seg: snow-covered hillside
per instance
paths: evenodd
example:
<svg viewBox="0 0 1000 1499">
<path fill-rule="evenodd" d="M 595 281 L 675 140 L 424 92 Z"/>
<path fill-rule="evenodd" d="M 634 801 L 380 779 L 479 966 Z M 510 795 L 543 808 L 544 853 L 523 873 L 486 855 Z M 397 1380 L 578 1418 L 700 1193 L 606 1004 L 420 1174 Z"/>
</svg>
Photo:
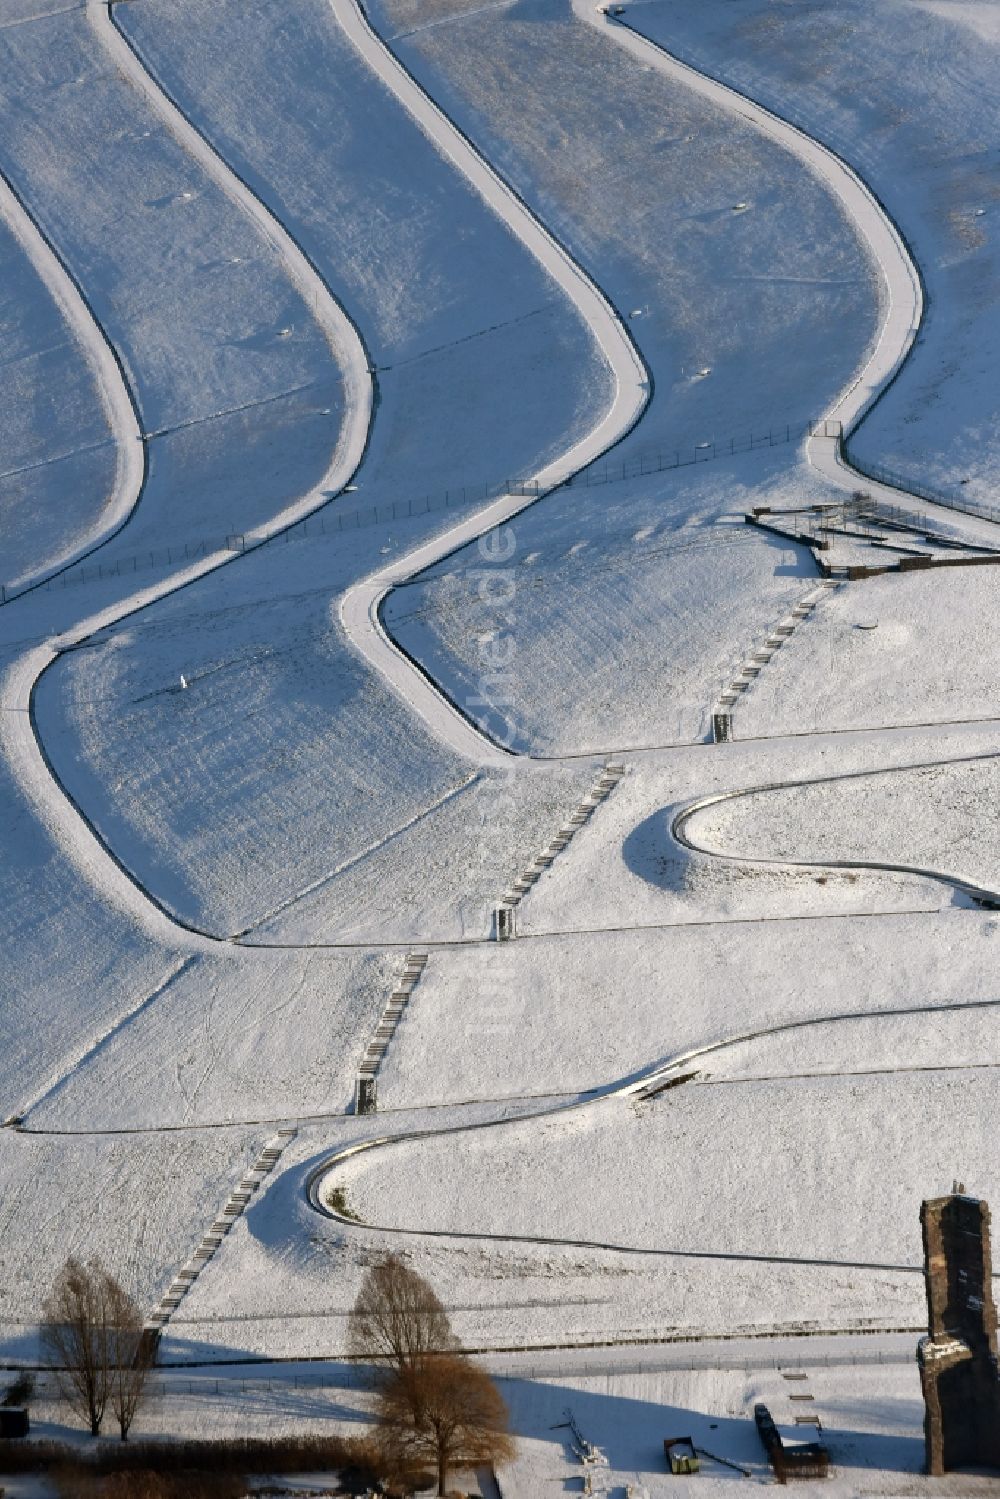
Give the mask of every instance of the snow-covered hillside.
<svg viewBox="0 0 1000 1499">
<path fill-rule="evenodd" d="M 470 1349 L 557 1348 L 560 1366 L 506 1374 L 525 1444 L 510 1495 L 566 1478 L 537 1414 L 557 1400 L 622 1436 L 607 1476 L 656 1487 L 667 1416 L 743 1457 L 753 1400 L 782 1398 L 778 1370 L 724 1363 L 593 1393 L 564 1361 L 584 1344 L 793 1334 L 805 1366 L 825 1333 L 858 1333 L 890 1361 L 924 1322 L 918 1207 L 957 1181 L 996 1204 L 997 678 L 996 339 L 993 145 L 1000 1 L 633 0 L 616 17 L 576 0 L 219 0 L 67 8 L 53 0 L 0 4 L 0 729 L 0 1023 L 0 1350 L 30 1360 L 41 1301 L 67 1254 L 103 1254 L 151 1312 L 260 1150 L 282 1128 L 275 1165 L 166 1319 L 164 1359 L 341 1359 L 350 1305 L 373 1258 L 395 1248 L 434 1283 Z M 919 1467 L 913 1390 L 896 1369 L 889 1413 L 847 1352 L 828 1388 L 836 1493 L 890 1492 Z M 354 1426 L 366 1408 L 349 1383 L 322 1418 Z M 377 1108 L 354 1113 L 362 1059 Z M 850 464 L 910 475 L 895 492 Z M 280 1419 L 316 1418 L 292 1399 Z"/>
</svg>

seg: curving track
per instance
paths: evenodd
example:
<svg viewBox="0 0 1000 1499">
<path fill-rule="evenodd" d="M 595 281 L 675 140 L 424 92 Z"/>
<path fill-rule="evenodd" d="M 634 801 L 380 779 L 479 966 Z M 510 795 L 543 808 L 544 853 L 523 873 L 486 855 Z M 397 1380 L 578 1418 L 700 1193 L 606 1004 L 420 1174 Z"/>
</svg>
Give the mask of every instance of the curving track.
<svg viewBox="0 0 1000 1499">
<path fill-rule="evenodd" d="M 24 579 L 2 599 L 6 603 L 71 567 L 118 533 L 140 502 L 146 476 L 146 452 L 137 405 L 114 347 L 91 308 L 84 293 L 7 178 L 0 174 L 0 212 L 54 299 L 83 350 L 95 378 L 116 451 L 115 482 L 89 538 Z"/>
<path fill-rule="evenodd" d="M 847 461 L 842 441 L 861 421 L 896 377 L 913 345 L 924 312 L 920 275 L 896 226 L 870 189 L 843 160 L 790 123 L 726 85 L 686 65 L 623 22 L 594 10 L 587 0 L 572 0 L 574 12 L 583 24 L 614 33 L 616 41 L 643 62 L 652 65 L 714 103 L 740 115 L 797 156 L 837 196 L 863 237 L 882 277 L 885 310 L 878 337 L 863 366 L 827 411 L 824 431 L 807 442 L 808 462 L 837 487 L 853 488 L 860 479 L 890 502 L 899 496 L 886 485 L 873 484 Z M 386 639 L 377 622 L 378 603 L 388 588 L 443 557 L 452 547 L 431 544 L 370 581 L 364 594 L 365 611 L 344 613 L 345 627 L 357 644 L 364 631 L 367 658 L 400 688 L 406 660 Z M 337 1165 L 361 1152 L 384 1148 L 423 1135 L 458 1134 L 503 1126 L 505 1119 L 442 1130 L 420 1131 L 365 1140 L 335 1152 L 310 1173 L 305 1189 L 312 1208 L 349 1228 L 352 1220 L 331 1208 L 324 1196 L 324 1186 Z M 689 1051 L 665 1064 L 650 1067 L 642 1076 L 600 1092 L 599 1098 L 636 1094 L 670 1078 L 680 1066 L 732 1044 L 818 1023 L 804 1021 L 734 1037 Z M 926 876 L 940 882 L 978 904 L 1000 908 L 1000 892 L 975 886 L 937 871 L 875 862 L 832 861 L 832 867 L 868 868 Z M 697 844 L 684 830 L 695 813 L 706 805 L 776 786 L 768 785 L 703 797 L 687 805 L 676 815 L 670 831 L 680 845 L 717 857 L 731 857 Z M 452 721 L 442 712 L 440 694 L 424 682 L 408 700 L 447 742 L 458 745 Z M 504 1235 L 502 1241 L 638 1252 L 624 1246 Z M 490 757 L 493 748 L 462 719 L 461 749 Z M 538 1111 L 535 1117 L 595 1106 L 593 1098 Z M 686 1258 L 729 1259 L 742 1256 L 664 1250 L 659 1253 Z M 441 1232 L 430 1237 L 475 1241 L 490 1240 L 490 1235 Z M 917 1271 L 918 1267 L 858 1264 L 853 1269 Z M 353 0 L 331 0 L 339 14 Z M 791 1257 L 773 1257 L 771 1263 L 804 1263 Z M 847 1012 L 823 1020 L 851 1020 L 858 1016 Z M 758 862 L 789 865 L 799 861 L 767 859 Z M 851 778 L 816 777 L 802 784 Z M 419 1235 L 419 1230 L 391 1229 L 386 1232 Z M 922 1007 L 879 1013 L 919 1013 Z M 480 533 L 456 537 L 453 546 Z M 995 756 L 960 757 L 960 761 Z M 811 1260 L 818 1265 L 838 1262 Z"/>
<path fill-rule="evenodd" d="M 726 862 L 800 868 L 865 869 L 916 876 L 940 883 L 978 905 L 991 909 L 1000 909 L 1000 891 L 980 886 L 931 868 L 871 860 L 798 860 L 765 856 L 748 857 L 744 855 L 726 853 L 717 848 L 699 842 L 688 830 L 688 824 L 699 812 L 709 807 L 764 792 L 793 789 L 797 787 L 844 783 L 912 770 L 924 770 L 998 759 L 996 751 L 928 762 L 924 761 L 884 768 L 813 777 L 803 780 L 762 783 L 734 790 L 712 793 L 691 801 L 676 814 L 670 828 L 671 837 L 682 847 Z"/>
<path fill-rule="evenodd" d="M 475 727 L 389 636 L 378 614 L 386 594 L 454 551 L 509 520 L 544 494 L 602 455 L 636 425 L 649 399 L 648 376 L 640 355 L 610 302 L 571 256 L 437 104 L 419 86 L 372 27 L 357 0 L 329 0 L 335 17 L 363 59 L 388 87 L 420 127 L 463 175 L 570 299 L 587 322 L 615 377 L 616 392 L 613 402 L 596 426 L 562 455 L 526 480 L 527 493 L 507 494 L 349 588 L 341 599 L 340 614 L 345 632 L 354 646 L 444 744 L 479 764 L 502 762 L 506 755 Z"/>
<path fill-rule="evenodd" d="M 0 736 L 11 769 L 29 803 L 82 875 L 108 900 L 153 936 L 175 945 L 205 947 L 218 940 L 183 926 L 134 879 L 56 777 L 36 730 L 32 699 L 41 676 L 62 653 L 83 647 L 96 634 L 119 623 L 237 559 L 241 553 L 223 548 L 99 611 L 19 658 L 8 671 L 2 685 L 4 712 Z M 120 70 L 141 91 L 175 137 L 270 241 L 292 281 L 305 297 L 343 373 L 346 396 L 344 423 L 326 471 L 316 486 L 244 536 L 245 550 L 266 542 L 325 505 L 350 482 L 367 448 L 373 412 L 373 383 L 367 355 L 358 332 L 328 287 L 283 225 L 190 124 L 150 74 L 114 24 L 111 4 L 93 3 L 87 6 L 88 20 Z M 126 455 L 119 466 L 119 508 L 125 511 L 119 531 L 139 501 L 145 469 L 144 448 L 137 415 L 106 333 L 98 329 L 106 357 L 102 378 L 108 382 L 120 447 Z M 118 388 L 111 385 L 111 367 L 120 372 Z M 90 343 L 97 343 L 96 322 L 90 328 Z"/>
<path fill-rule="evenodd" d="M 335 17 L 360 54 L 424 130 L 570 297 L 589 324 L 615 375 L 616 397 L 594 429 L 530 481 L 543 493 L 600 455 L 636 423 L 648 399 L 648 382 L 641 358 L 610 303 L 566 251 L 406 71 L 368 22 L 356 0 L 329 0 Z M 372 415 L 372 381 L 362 341 L 314 267 L 273 214 L 233 172 L 173 102 L 115 25 L 110 3 L 90 3 L 87 17 L 119 68 L 146 97 L 181 144 L 275 244 L 291 279 L 306 295 L 344 369 L 348 398 L 344 432 L 320 485 L 247 537 L 250 546 L 261 543 L 321 506 L 350 480 L 365 451 Z M 876 347 L 865 366 L 828 414 L 833 421 L 856 424 L 898 369 L 911 346 L 921 307 L 919 278 L 895 228 L 857 176 L 834 155 L 773 114 L 671 57 L 655 44 L 574 1 L 577 14 L 589 24 L 612 31 L 634 53 L 729 109 L 735 108 L 820 174 L 857 220 L 879 264 L 887 288 L 888 308 Z M 96 615 L 21 660 L 10 676 L 6 697 L 17 725 L 8 742 L 18 778 L 48 823 L 57 827 L 82 872 L 148 925 L 176 936 L 184 930 L 136 883 L 56 781 L 33 729 L 31 706 L 35 682 L 58 655 L 234 559 L 231 552 L 218 552 Z M 536 502 L 534 493 L 506 495 L 348 589 L 339 604 L 344 630 L 353 645 L 444 743 L 480 765 L 496 764 L 508 757 L 479 730 L 390 638 L 378 616 L 387 591 Z M 836 439 L 812 438 L 809 460 L 830 466 L 840 484 L 854 482 Z"/>
<path fill-rule="evenodd" d="M 592 7 L 587 0 L 572 0 L 578 20 L 607 33 L 636 56 L 726 110 L 734 111 L 801 160 L 841 203 L 860 232 L 880 272 L 885 292 L 885 310 L 878 338 L 864 365 L 821 419 L 823 430 L 807 441 L 808 461 L 835 486 L 852 489 L 863 476 L 846 461 L 842 437 L 856 427 L 895 377 L 911 349 L 922 317 L 923 301 L 919 274 L 894 223 L 859 176 L 839 157 L 794 126 L 738 92 L 680 62 L 652 41 Z M 365 60 L 567 292 L 590 323 L 616 374 L 617 399 L 602 423 L 568 454 L 529 479 L 543 493 L 598 456 L 635 424 L 645 403 L 645 381 L 637 353 L 606 299 L 419 86 L 377 34 L 355 0 L 329 0 L 338 20 Z M 509 495 L 350 588 L 340 603 L 344 630 L 357 649 L 444 743 L 481 764 L 494 763 L 500 756 L 496 746 L 458 710 L 389 636 L 378 615 L 388 590 L 406 581 L 536 501 L 531 497 Z M 867 486 L 891 499 L 897 492 L 866 480 Z"/>
</svg>

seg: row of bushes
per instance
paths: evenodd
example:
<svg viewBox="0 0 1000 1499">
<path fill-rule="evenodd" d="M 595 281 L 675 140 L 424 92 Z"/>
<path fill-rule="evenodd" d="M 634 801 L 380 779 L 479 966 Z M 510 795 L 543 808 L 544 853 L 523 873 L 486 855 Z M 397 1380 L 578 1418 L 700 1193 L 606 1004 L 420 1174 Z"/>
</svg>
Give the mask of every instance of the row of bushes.
<svg viewBox="0 0 1000 1499">
<path fill-rule="evenodd" d="M 113 1499 L 202 1499 L 237 1499 L 246 1491 L 240 1475 L 268 1473 L 339 1472 L 342 1482 L 361 1491 L 378 1483 L 382 1467 L 376 1447 L 366 1438 L 303 1435 L 266 1439 L 257 1438 L 206 1440 L 145 1440 L 123 1444 L 103 1444 L 88 1451 L 51 1441 L 6 1444 L 2 1463 L 7 1473 L 44 1470 L 64 1493 Z"/>
</svg>

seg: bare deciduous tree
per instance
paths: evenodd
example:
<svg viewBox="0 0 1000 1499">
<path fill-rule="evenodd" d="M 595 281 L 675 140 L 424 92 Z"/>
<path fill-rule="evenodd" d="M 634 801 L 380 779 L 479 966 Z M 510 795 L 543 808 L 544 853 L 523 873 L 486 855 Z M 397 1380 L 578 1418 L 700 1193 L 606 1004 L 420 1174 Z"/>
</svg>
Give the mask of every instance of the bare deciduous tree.
<svg viewBox="0 0 1000 1499">
<path fill-rule="evenodd" d="M 148 1375 L 155 1357 L 152 1341 L 144 1336 L 143 1316 L 137 1302 L 115 1281 L 109 1277 L 109 1294 L 111 1306 L 110 1335 L 111 1339 L 110 1360 L 110 1401 L 123 1441 L 127 1440 L 129 1430 L 144 1396 Z"/>
<path fill-rule="evenodd" d="M 84 1264 L 71 1256 L 59 1274 L 52 1292 L 44 1303 L 41 1343 L 62 1394 L 72 1409 L 88 1423 L 92 1435 L 98 1436 L 110 1393 L 109 1338 L 110 1309 L 106 1274 L 96 1260 Z"/>
<path fill-rule="evenodd" d="M 444 1354 L 426 1358 L 417 1365 L 394 1372 L 379 1390 L 377 1413 L 380 1443 L 391 1469 L 408 1478 L 430 1465 L 436 1470 L 439 1496 L 445 1495 L 449 1473 L 482 1465 L 500 1466 L 514 1456 L 514 1444 L 508 1430 L 508 1414 L 502 1397 L 487 1373 L 462 1355 Z"/>
<path fill-rule="evenodd" d="M 348 1349 L 351 1354 L 401 1373 L 417 1368 L 430 1356 L 454 1351 L 457 1347 L 447 1314 L 432 1287 L 396 1255 L 389 1255 L 367 1272 L 351 1314 L 348 1329 Z"/>
<path fill-rule="evenodd" d="M 143 1395 L 153 1356 L 152 1347 L 143 1336 L 142 1314 L 136 1302 L 96 1258 L 84 1264 L 72 1257 L 67 1260 L 43 1309 L 41 1344 L 61 1392 L 71 1408 L 88 1423 L 92 1434 L 97 1437 L 109 1402 L 116 1417 L 122 1439 L 126 1438 Z"/>
</svg>

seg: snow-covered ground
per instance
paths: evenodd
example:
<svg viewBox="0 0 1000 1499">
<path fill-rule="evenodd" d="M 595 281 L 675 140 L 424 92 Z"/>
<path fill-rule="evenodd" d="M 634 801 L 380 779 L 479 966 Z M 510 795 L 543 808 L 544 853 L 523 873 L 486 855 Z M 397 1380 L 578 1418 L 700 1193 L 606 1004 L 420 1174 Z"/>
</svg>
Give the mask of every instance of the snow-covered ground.
<svg viewBox="0 0 1000 1499">
<path fill-rule="evenodd" d="M 0 1262 L 4 1271 L 0 1298 L 0 1333 L 5 1360 L 37 1360 L 36 1334 L 41 1303 L 68 1254 L 97 1255 L 145 1302 L 151 1302 L 165 1289 L 177 1267 L 194 1248 L 257 1152 L 262 1132 L 236 1129 L 207 1132 L 144 1133 L 83 1139 L 34 1137 L 4 1131 L 0 1136 L 4 1188 L 0 1218 Z"/>
<path fill-rule="evenodd" d="M 972 1194 L 995 1199 L 1000 1186 L 993 1145 L 993 1114 L 999 1098 L 995 1071 L 912 1072 L 903 1069 L 893 1074 L 730 1082 L 692 1081 L 643 1104 L 631 1097 L 598 1102 L 540 1119 L 404 1142 L 362 1154 L 332 1169 L 328 1185 L 343 1187 L 349 1208 L 366 1222 L 383 1228 L 589 1244 L 659 1253 L 827 1261 L 858 1266 L 856 1315 L 877 1315 L 879 1290 L 870 1273 L 881 1266 L 920 1268 L 919 1213 L 921 1199 L 948 1191 L 959 1169 Z"/>
<path fill-rule="evenodd" d="M 1000 590 L 1000 572 L 990 566 L 876 577 L 831 594 L 810 624 L 798 630 L 740 701 L 734 716 L 738 737 L 989 718 L 997 715 L 1000 672 L 994 621 Z"/>
<path fill-rule="evenodd" d="M 53 560 L 72 552 L 97 526 L 112 491 L 116 457 L 97 385 L 83 351 L 26 250 L 7 224 L 0 223 L 0 325 L 4 394 L 0 409 L 0 551 L 3 560 L 0 581 L 9 589 Z"/>
<path fill-rule="evenodd" d="M 852 441 L 856 452 L 964 496 L 987 500 L 996 470 L 992 161 L 998 5 L 913 1 L 630 5 L 625 28 L 568 0 L 375 0 L 368 13 L 414 76 L 399 75 L 349 0 L 148 0 L 105 13 L 10 0 L 0 23 L 0 163 L 78 284 L 90 331 L 2 228 L 0 323 L 11 380 L 0 404 L 0 477 L 39 462 L 0 491 L 4 580 L 52 565 L 138 500 L 95 580 L 45 588 L 0 608 L 1 983 L 0 1336 L 6 1357 L 31 1356 L 39 1303 L 67 1252 L 103 1253 L 151 1307 L 276 1125 L 299 1131 L 166 1325 L 167 1360 L 341 1356 L 348 1311 L 373 1256 L 395 1247 L 437 1286 L 466 1347 L 493 1350 L 524 1445 L 504 1492 L 521 1499 L 579 1475 L 556 1428 L 568 1405 L 612 1459 L 606 1482 L 666 1494 L 661 1438 L 686 1431 L 765 1476 L 749 1413 L 758 1398 L 789 1415 L 788 1385 L 766 1359 L 581 1367 L 501 1360 L 497 1350 L 719 1335 L 793 1333 L 803 1368 L 829 1332 L 864 1329 L 887 1365 L 852 1354 L 807 1376 L 834 1453 L 836 1494 L 922 1492 L 919 1394 L 908 1339 L 925 1323 L 918 1205 L 956 1180 L 997 1203 L 995 916 L 935 874 L 997 888 L 994 567 L 849 581 L 819 596 L 813 555 L 743 523 L 745 510 L 841 500 L 852 476 L 785 430 L 830 408 L 875 354 L 885 375 L 905 349 L 913 319 L 873 255 L 874 199 L 854 211 L 806 144 L 779 143 L 737 99 L 699 90 L 629 27 L 738 84 L 841 151 L 898 216 L 930 297 L 914 356 Z M 280 1430 L 364 1421 L 365 1397 L 340 1370 L 327 1393 L 164 1396 L 147 1428 L 241 1430 L 267 1410 Z M 350 1112 L 357 1067 L 412 950 L 428 958 L 378 1072 L 378 1113 Z M 503 484 L 611 443 L 649 398 L 643 417 L 589 476 L 532 503 Z M 147 437 L 131 437 L 94 352 L 106 336 Z M 734 743 L 710 743 L 720 693 L 761 666 L 733 713 Z M 753 662 L 765 639 L 813 593 L 820 601 L 769 660 Z M 319 508 L 308 527 L 242 556 L 231 533 L 267 533 Z M 519 514 L 486 538 L 474 518 L 488 487 Z M 625 772 L 590 816 L 578 811 L 607 759 Z M 492 942 L 497 901 L 518 891 L 516 940 Z M 992 523 L 938 515 L 989 546 Z M 771 429 L 777 441 L 724 455 L 729 441 Z M 445 107 L 483 160 L 436 115 L 421 86 Z M 707 1463 L 701 1484 L 737 1481 Z M 656 454 L 705 460 L 664 470 Z M 324 1206 L 338 1186 L 353 1217 Z"/>
<path fill-rule="evenodd" d="M 827 190 L 790 153 L 762 139 L 758 131 L 632 58 L 613 39 L 580 22 L 566 0 L 524 0 L 515 6 L 451 8 L 431 26 L 409 27 L 392 0 L 379 0 L 371 12 L 408 66 L 449 109 L 593 272 L 630 323 L 656 381 L 651 411 L 621 453 L 667 449 L 818 416 L 859 362 L 875 330 L 877 286 L 853 228 Z"/>
<path fill-rule="evenodd" d="M 354 1077 L 365 1042 L 374 1031 L 401 963 L 400 954 L 332 951 L 245 952 L 222 948 L 218 954 L 197 955 L 172 978 L 159 994 L 110 1037 L 83 1057 L 65 1079 L 32 1108 L 25 1121 L 31 1130 L 82 1132 L 113 1128 L 167 1128 L 345 1113 L 352 1097 Z"/>
<path fill-rule="evenodd" d="M 682 1070 L 746 1067 L 769 1067 L 774 1045 L 796 1058 L 796 1070 L 839 1070 L 894 1050 L 907 1061 L 928 1060 L 929 1050 L 943 1064 L 997 1060 L 989 943 L 1000 939 L 1000 926 L 991 914 L 962 911 L 945 924 L 935 915 L 893 915 L 850 919 L 737 923 L 545 937 L 497 947 L 434 951 L 380 1072 L 380 1099 L 392 1109 L 489 1097 L 510 1098 L 611 1087 L 669 1061 L 686 1058 Z M 863 992 L 845 991 L 844 971 L 868 975 Z M 951 1006 L 983 1005 L 982 1009 L 951 1013 Z M 742 1047 L 733 1039 L 748 1035 L 760 1038 Z M 900 1013 L 918 1009 L 922 1013 L 901 1023 Z"/>
<path fill-rule="evenodd" d="M 620 48 L 611 33 L 598 36 L 560 0 L 516 6 L 449 8 L 430 25 L 412 28 L 390 2 L 375 7 L 406 64 L 442 100 L 599 279 L 628 321 L 653 377 L 651 403 L 643 420 L 615 453 L 615 460 L 669 453 L 818 417 L 860 363 L 873 336 L 880 298 L 873 270 L 839 204 L 794 155 Z M 663 531 L 763 504 L 836 498 L 788 444 L 760 460 L 631 484 L 559 493 L 522 517 L 516 528 L 517 558 L 533 571 L 508 611 L 516 662 L 513 714 L 517 745 L 538 753 L 564 753 L 615 744 L 656 744 L 704 737 L 712 695 L 750 642 L 793 598 L 796 549 L 760 546 L 677 556 L 662 551 Z M 456 608 L 476 587 L 480 562 L 472 548 L 390 602 L 386 620 L 407 649 L 461 701 L 477 668 L 477 636 L 491 624 L 481 607 Z M 634 727 L 628 739 L 608 731 L 623 719 Z"/>
<path fill-rule="evenodd" d="M 134 626 L 106 635 L 104 645 L 82 665 L 66 657 L 46 675 L 39 697 L 39 723 L 55 766 L 123 862 L 184 918 L 227 933 L 256 923 L 431 809 L 467 782 L 470 771 L 436 749 L 345 646 L 337 613 L 337 593 L 386 554 L 403 550 L 447 520 L 435 513 L 330 537 L 319 547 L 273 548 L 245 561 L 232 582 L 214 579 L 146 612 Z M 192 13 L 184 26 L 140 27 L 142 52 L 200 124 L 277 208 L 363 326 L 380 375 L 374 437 L 351 500 L 409 500 L 438 486 L 521 472 L 568 445 L 609 399 L 603 363 L 566 299 L 376 85 L 322 4 L 303 5 L 301 29 L 283 30 L 272 6 Z M 326 113 L 304 133 L 285 110 L 247 132 L 230 118 L 236 100 L 266 98 L 268 70 L 279 64 L 293 79 L 317 76 L 317 49 L 343 86 L 315 101 Z M 351 145 L 360 117 L 376 121 L 362 159 Z M 368 201 L 376 193 L 386 222 L 374 240 Z M 315 131 L 343 146 L 318 158 L 314 154 Z M 211 63 L 239 58 L 240 86 Z M 236 22 L 251 52 L 233 50 L 230 34 Z M 455 446 L 458 433 L 475 448 L 477 467 Z M 183 675 L 193 684 L 187 697 L 168 691 Z M 246 91 L 249 67 L 260 70 L 261 89 Z M 273 850 L 261 858 L 263 828 L 271 828 Z"/>
<path fill-rule="evenodd" d="M 145 100 L 123 79 L 81 7 L 2 29 L 0 55 L 6 79 L 0 161 L 73 273 L 86 288 L 93 311 L 115 344 L 136 394 L 150 450 L 150 470 L 143 502 L 115 547 L 125 556 L 155 542 L 181 542 L 247 529 L 278 511 L 319 479 L 338 440 L 342 402 L 342 377 L 326 340 L 283 268 L 279 254 L 173 138 Z"/>
<path fill-rule="evenodd" d="M 1000 887 L 1000 848 L 997 819 L 988 811 L 996 806 L 1000 781 L 1000 761 L 993 757 L 940 764 L 756 792 L 714 804 L 692 815 L 684 831 L 698 847 L 752 858 L 835 863 L 867 861 L 934 871 L 993 891 Z"/>
<path fill-rule="evenodd" d="M 502 723 L 517 750 L 546 757 L 697 741 L 708 736 L 712 704 L 754 644 L 815 582 L 818 574 L 809 551 L 743 525 L 742 514 L 752 504 L 798 503 L 803 487 L 789 476 L 790 447 L 642 479 L 558 491 L 512 523 L 501 585 L 484 587 L 482 561 L 474 549 L 456 554 L 390 597 L 384 615 L 390 630 L 459 703 L 473 702 L 473 714 L 489 733 Z M 481 639 L 491 633 L 503 638 L 507 666 L 493 692 L 477 693 L 483 658 Z M 828 493 L 815 481 L 810 488 L 820 497 Z"/>
<path fill-rule="evenodd" d="M 204 6 L 193 0 L 168 0 L 115 17 L 156 74 L 238 171 L 263 195 L 300 241 L 361 328 L 378 379 L 379 405 L 357 497 L 401 500 L 521 474 L 564 447 L 611 398 L 602 357 L 563 296 L 374 78 L 336 23 L 327 0 L 297 0 L 293 19 L 263 0 Z"/>
<path fill-rule="evenodd" d="M 1000 204 L 994 156 L 1000 102 L 994 82 L 1000 57 L 1000 29 L 992 0 L 956 4 L 949 0 L 888 0 L 873 6 L 857 0 L 779 4 L 758 0 L 692 7 L 679 0 L 640 0 L 629 6 L 629 23 L 681 56 L 772 107 L 849 159 L 879 195 L 914 248 L 926 285 L 929 307 L 921 337 L 907 367 L 850 444 L 859 458 L 901 472 L 954 496 L 995 504 L 1000 461 L 995 398 L 1000 345 L 1000 287 L 997 226 Z"/>
<path fill-rule="evenodd" d="M 472 769 L 439 748 L 345 646 L 339 630 L 330 582 L 343 560 L 331 539 L 316 551 L 303 544 L 263 550 L 102 636 L 90 650 L 67 654 L 43 679 L 36 698 L 39 731 L 59 775 L 125 864 L 180 917 L 217 935 L 231 935 L 265 919 L 280 905 L 387 837 L 467 782 Z"/>
<path fill-rule="evenodd" d="M 833 1494 L 838 1499 L 859 1494 L 941 1492 L 972 1495 L 989 1492 L 989 1478 L 971 1475 L 930 1482 L 920 1474 L 922 1405 L 911 1339 L 895 1338 L 879 1349 L 866 1348 L 859 1340 L 825 1340 L 827 1364 L 815 1362 L 794 1342 L 689 1345 L 615 1352 L 612 1357 L 560 1355 L 528 1364 L 516 1357 L 489 1359 L 520 1436 L 518 1456 L 502 1473 L 503 1493 L 515 1499 L 532 1499 L 554 1486 L 578 1486 L 583 1472 L 566 1427 L 568 1411 L 586 1438 L 603 1449 L 609 1466 L 590 1472 L 595 1493 L 620 1494 L 626 1484 L 637 1484 L 653 1499 L 674 1493 L 676 1486 L 664 1470 L 663 1437 L 688 1434 L 708 1453 L 697 1481 L 699 1491 L 725 1495 L 747 1479 L 722 1464 L 736 1462 L 756 1485 L 771 1481 L 752 1418 L 754 1403 L 765 1402 L 780 1424 L 792 1427 L 805 1409 L 819 1420 L 832 1453 L 833 1473 L 823 1485 L 798 1483 L 800 1492 Z M 370 1398 L 347 1365 L 293 1364 L 281 1369 L 181 1370 L 156 1377 L 152 1402 L 141 1410 L 134 1429 L 139 1437 L 198 1426 L 221 1436 L 253 1435 L 265 1419 L 271 1433 L 355 1431 L 368 1415 Z M 36 1406 L 38 1429 L 47 1436 L 75 1435 L 62 1410 L 43 1389 Z M 41 1493 L 16 1478 L 8 1488 L 12 1499 Z M 473 1474 L 455 1475 L 464 1493 L 483 1494 Z M 323 1492 L 319 1476 L 297 1491 Z"/>
</svg>

